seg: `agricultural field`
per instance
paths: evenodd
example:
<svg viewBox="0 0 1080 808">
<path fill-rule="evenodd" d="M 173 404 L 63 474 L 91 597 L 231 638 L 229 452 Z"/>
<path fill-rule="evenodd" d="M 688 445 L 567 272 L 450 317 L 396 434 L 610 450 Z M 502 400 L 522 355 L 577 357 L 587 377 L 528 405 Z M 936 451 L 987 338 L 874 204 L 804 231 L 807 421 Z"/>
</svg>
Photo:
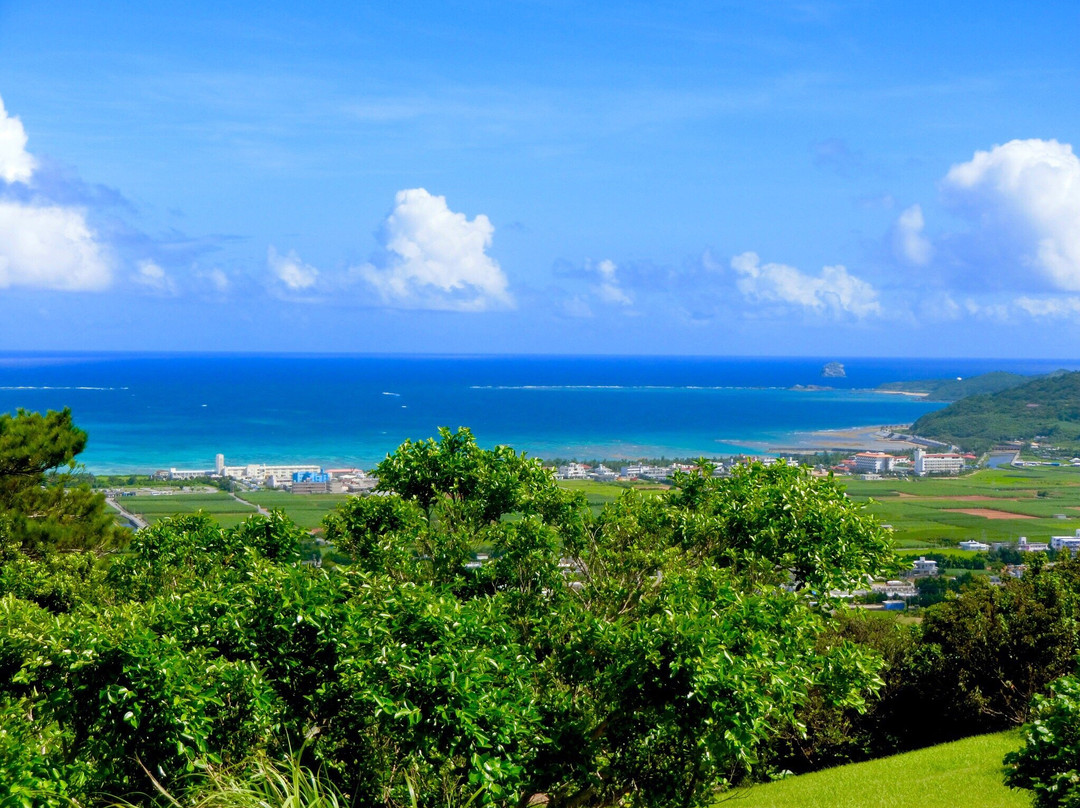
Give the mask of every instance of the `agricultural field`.
<svg viewBox="0 0 1080 808">
<path fill-rule="evenodd" d="M 285 491 L 261 490 L 262 491 L 238 493 L 240 497 L 246 501 L 269 510 L 281 510 L 300 527 L 309 530 L 320 526 L 323 517 L 347 499 L 349 494 L 293 494 Z"/>
<path fill-rule="evenodd" d="M 870 511 L 884 523 L 892 525 L 898 549 L 941 551 L 969 538 L 989 543 L 997 541 L 1014 541 L 1025 535 L 1031 542 L 1045 542 L 1052 535 L 1071 534 L 1080 527 L 1080 468 L 1056 467 L 988 469 L 957 478 L 945 478 L 868 481 L 853 479 L 843 481 L 852 500 L 868 502 Z"/>
<path fill-rule="evenodd" d="M 180 514 L 189 514 L 202 511 L 211 516 L 223 526 L 228 527 L 238 524 L 256 512 L 254 507 L 238 501 L 224 492 L 212 493 L 187 493 L 152 495 L 141 495 L 120 498 L 117 502 L 124 509 L 143 517 L 147 522 L 152 524 L 164 518 Z"/>
<path fill-rule="evenodd" d="M 559 480 L 558 485 L 564 489 L 583 493 L 594 515 L 599 513 L 605 505 L 617 499 L 630 489 L 646 492 L 658 492 L 667 490 L 669 486 L 651 482 L 615 483 L 588 480 Z"/>
<path fill-rule="evenodd" d="M 897 806 L 919 806 L 923 808 L 955 808 L 959 806 L 978 806 L 982 808 L 1031 808 L 1031 792 L 1009 789 L 1003 782 L 1003 756 L 1021 746 L 1019 733 L 1008 732 L 970 738 L 908 753 L 816 772 L 729 793 L 716 805 L 743 808 L 891 808 Z"/>
</svg>

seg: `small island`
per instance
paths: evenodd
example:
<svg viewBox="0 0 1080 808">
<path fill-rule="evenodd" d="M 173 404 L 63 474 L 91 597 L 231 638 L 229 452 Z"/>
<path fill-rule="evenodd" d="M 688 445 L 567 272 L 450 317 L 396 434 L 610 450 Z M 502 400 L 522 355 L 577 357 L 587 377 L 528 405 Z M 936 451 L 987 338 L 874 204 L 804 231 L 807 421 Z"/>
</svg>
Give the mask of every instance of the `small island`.
<svg viewBox="0 0 1080 808">
<path fill-rule="evenodd" d="M 828 378 L 841 378 L 846 377 L 845 369 L 843 364 L 835 361 L 825 364 L 822 370 L 822 376 Z"/>
</svg>

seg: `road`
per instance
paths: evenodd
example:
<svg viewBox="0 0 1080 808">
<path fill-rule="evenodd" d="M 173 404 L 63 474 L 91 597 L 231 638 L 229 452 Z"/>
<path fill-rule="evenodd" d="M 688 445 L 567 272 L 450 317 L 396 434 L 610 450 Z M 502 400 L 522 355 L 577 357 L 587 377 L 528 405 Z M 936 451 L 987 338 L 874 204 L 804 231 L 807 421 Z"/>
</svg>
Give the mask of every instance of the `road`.
<svg viewBox="0 0 1080 808">
<path fill-rule="evenodd" d="M 235 493 L 229 492 L 230 496 L 231 496 L 238 501 L 250 507 L 254 507 L 260 515 L 269 516 L 270 512 L 266 508 L 238 497 Z"/>
<path fill-rule="evenodd" d="M 140 516 L 129 511 L 122 507 L 114 498 L 106 497 L 106 504 L 118 512 L 122 516 L 128 520 L 137 530 L 147 527 L 148 522 Z"/>
</svg>

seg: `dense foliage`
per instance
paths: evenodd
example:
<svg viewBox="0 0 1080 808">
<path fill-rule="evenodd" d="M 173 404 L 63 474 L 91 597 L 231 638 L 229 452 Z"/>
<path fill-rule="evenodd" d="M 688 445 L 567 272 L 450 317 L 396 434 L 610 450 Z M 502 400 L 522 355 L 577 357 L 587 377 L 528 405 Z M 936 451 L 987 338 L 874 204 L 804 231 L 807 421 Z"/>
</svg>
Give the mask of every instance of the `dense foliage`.
<svg viewBox="0 0 1080 808">
<path fill-rule="evenodd" d="M 1039 436 L 1054 444 L 1072 447 L 1080 444 L 1080 372 L 1066 372 L 1043 377 L 991 394 L 974 395 L 957 401 L 943 409 L 921 416 L 911 427 L 913 433 L 982 452 L 997 443 L 1008 440 L 1031 440 Z"/>
<path fill-rule="evenodd" d="M 1011 786 L 1033 790 L 1035 808 L 1067 808 L 1080 804 L 1080 680 L 1072 676 L 1065 676 L 1053 683 L 1049 694 L 1037 696 L 1033 701 L 1031 720 L 1023 729 L 1023 746 L 1019 751 L 1007 755 L 1005 761 L 1007 765 L 1006 782 Z"/>
<path fill-rule="evenodd" d="M 101 495 L 93 492 L 88 484 L 77 476 L 75 458 L 86 446 L 87 434 L 73 425 L 70 409 L 51 411 L 45 415 L 21 410 L 14 414 L 0 413 L 0 545 L 18 549 L 21 553 L 37 556 L 59 550 L 93 550 L 115 545 L 121 537 Z"/>
<path fill-rule="evenodd" d="M 0 599 L 0 786 L 2 799 L 52 805 L 154 793 L 153 780 L 180 797 L 212 773 L 241 772 L 291 752 L 359 805 L 511 804 L 541 792 L 555 805 L 687 805 L 707 803 L 718 789 L 771 766 L 770 747 L 782 733 L 800 735 L 800 713 L 811 700 L 825 709 L 857 712 L 879 684 L 877 654 L 828 631 L 828 611 L 817 603 L 832 587 L 850 585 L 888 560 L 887 537 L 835 484 L 786 465 L 742 467 L 729 478 L 712 478 L 709 468 L 679 476 L 671 493 L 645 497 L 631 492 L 594 519 L 582 499 L 559 488 L 537 462 L 506 448 L 480 450 L 468 430 L 442 431 L 439 440 L 408 442 L 379 466 L 380 494 L 350 500 L 326 522 L 326 534 L 355 561 L 337 570 L 297 563 L 300 530 L 277 514 L 224 530 L 202 515 L 167 520 L 141 531 L 107 569 L 65 569 L 56 594 L 32 581 L 51 577 L 53 559 L 12 550 L 0 560 L 0 575 L 24 581 Z"/>
</svg>

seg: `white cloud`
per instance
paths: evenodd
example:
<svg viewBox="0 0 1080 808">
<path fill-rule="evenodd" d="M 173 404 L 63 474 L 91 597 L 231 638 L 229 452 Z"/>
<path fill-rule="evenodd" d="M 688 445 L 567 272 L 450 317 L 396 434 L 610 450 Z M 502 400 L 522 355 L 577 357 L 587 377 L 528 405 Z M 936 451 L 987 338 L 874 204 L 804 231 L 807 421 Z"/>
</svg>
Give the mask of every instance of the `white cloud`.
<svg viewBox="0 0 1080 808">
<path fill-rule="evenodd" d="M 560 306 L 562 313 L 569 317 L 580 318 L 590 318 L 594 316 L 593 312 L 587 301 L 580 296 L 575 295 L 563 301 Z"/>
<path fill-rule="evenodd" d="M 1041 318 L 1051 318 L 1074 317 L 1080 313 L 1080 297 L 1034 297 L 1022 296 L 1015 301 L 1017 307 L 1032 317 Z"/>
<path fill-rule="evenodd" d="M 138 270 L 132 278 L 135 283 L 154 294 L 165 296 L 174 296 L 177 292 L 176 284 L 161 266 L 150 260 L 145 260 L 138 263 Z"/>
<path fill-rule="evenodd" d="M 627 306 L 632 305 L 633 299 L 622 289 L 616 276 L 617 266 L 613 261 L 605 259 L 592 267 L 598 274 L 601 280 L 596 289 L 597 296 L 605 303 Z"/>
<path fill-rule="evenodd" d="M 369 264 L 359 269 L 361 276 L 378 291 L 385 302 L 408 308 L 479 311 L 497 308 L 514 308 L 515 302 L 508 289 L 508 281 L 498 263 L 485 253 L 492 240 L 494 228 L 486 215 L 477 215 L 471 222 L 463 213 L 455 213 L 448 208 L 445 197 L 432 195 L 423 188 L 398 191 L 395 198 L 395 206 L 383 227 L 383 244 L 387 257 L 382 267 Z"/>
<path fill-rule="evenodd" d="M 81 209 L 39 202 L 0 200 L 0 288 L 19 287 L 67 291 L 95 291 L 108 287 L 112 279 L 110 262 Z M 29 183 L 36 168 L 36 161 L 26 150 L 27 136 L 20 120 L 8 115 L 0 98 L 0 179 L 7 183 Z"/>
<path fill-rule="evenodd" d="M 919 320 L 923 322 L 936 323 L 956 320 L 961 316 L 962 310 L 960 306 L 949 293 L 940 293 L 925 298 L 920 301 L 918 307 Z"/>
<path fill-rule="evenodd" d="M 110 263 L 80 210 L 56 206 L 37 206 L 0 200 L 0 288 L 21 287 L 70 291 L 85 291 L 100 290 L 109 286 L 112 278 Z"/>
<path fill-rule="evenodd" d="M 230 282 L 228 277 L 220 268 L 215 268 L 197 274 L 199 278 L 205 280 L 210 287 L 218 293 L 224 293 L 228 291 L 230 287 Z"/>
<path fill-rule="evenodd" d="M 933 255 L 933 249 L 931 243 L 923 234 L 925 224 L 921 206 L 914 204 L 902 212 L 898 219 L 894 232 L 894 249 L 897 256 L 905 262 L 918 266 L 925 266 Z"/>
<path fill-rule="evenodd" d="M 835 314 L 845 312 L 860 317 L 882 313 L 876 291 L 872 285 L 848 273 L 844 266 L 825 266 L 819 276 L 809 276 L 790 266 L 772 263 L 761 265 L 757 253 L 747 252 L 736 256 L 731 261 L 731 266 L 739 275 L 736 285 L 740 292 L 752 300 L 793 304 L 817 311 Z"/>
<path fill-rule="evenodd" d="M 268 250 L 268 265 L 275 277 L 291 291 L 300 291 L 309 289 L 315 285 L 319 274 L 317 269 L 304 263 L 294 250 L 285 255 L 280 255 L 274 247 L 270 246 Z"/>
<path fill-rule="evenodd" d="M 947 202 L 976 223 L 978 240 L 994 245 L 1001 265 L 994 268 L 1010 274 L 1021 268 L 1032 271 L 1053 288 L 1070 291 L 1080 290 L 1080 163 L 1070 145 L 1053 140 L 1014 140 L 986 151 L 977 151 L 971 161 L 952 166 L 943 183 Z"/>
<path fill-rule="evenodd" d="M 1 97 L 0 100 L 0 178 L 9 183 L 19 182 L 26 183 L 31 179 L 35 166 L 35 160 L 26 150 L 27 136 L 19 118 L 8 116 Z"/>
</svg>

